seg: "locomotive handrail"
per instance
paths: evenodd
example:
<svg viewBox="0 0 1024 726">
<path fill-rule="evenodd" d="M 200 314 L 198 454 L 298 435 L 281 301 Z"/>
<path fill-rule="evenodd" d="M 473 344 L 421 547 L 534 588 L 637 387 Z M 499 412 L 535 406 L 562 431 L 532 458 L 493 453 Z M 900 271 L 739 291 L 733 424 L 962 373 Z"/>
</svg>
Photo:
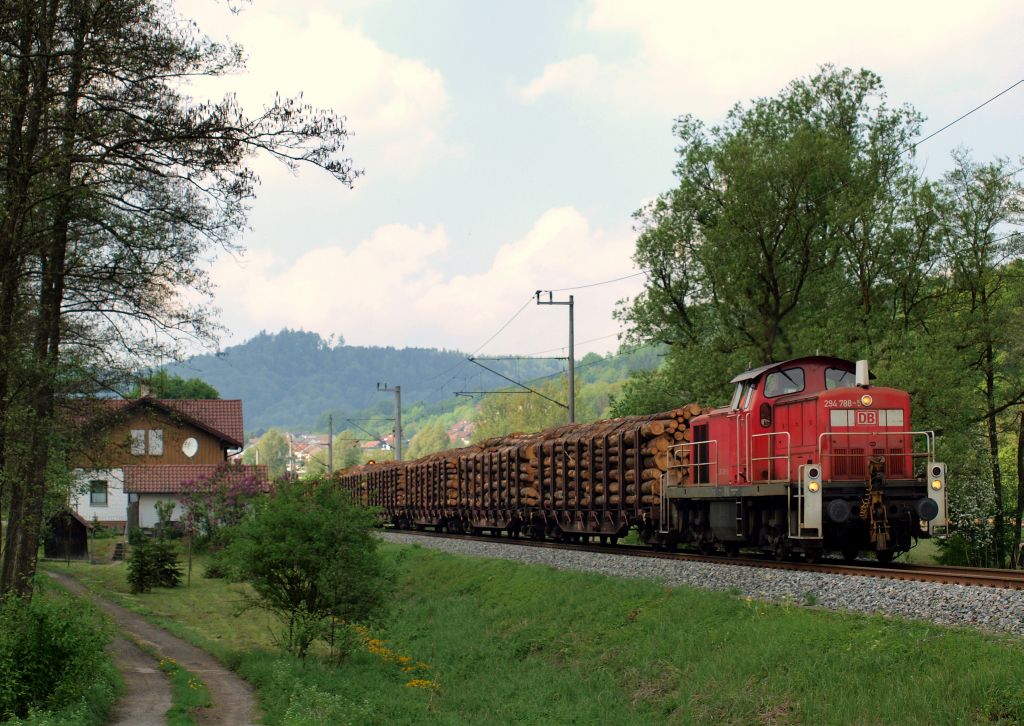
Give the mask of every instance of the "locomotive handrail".
<svg viewBox="0 0 1024 726">
<path fill-rule="evenodd" d="M 702 441 L 692 442 L 684 442 L 669 447 L 670 461 L 668 470 L 686 468 L 690 470 L 692 486 L 718 486 L 718 442 L 715 438 Z M 708 445 L 708 462 L 695 463 L 693 446 Z M 707 482 L 696 482 L 695 470 L 708 466 Z M 686 463 L 682 462 L 679 455 L 684 449 L 689 449 Z"/>
<path fill-rule="evenodd" d="M 818 448 L 819 458 L 823 453 L 822 443 L 825 437 L 857 436 L 862 437 L 897 436 L 923 437 L 926 443 L 926 452 L 920 452 L 928 454 L 929 462 L 935 461 L 935 449 L 934 440 L 935 436 L 934 431 L 842 431 L 830 430 L 820 433 L 818 439 Z"/>
<path fill-rule="evenodd" d="M 747 453 L 748 457 L 747 468 L 749 482 L 769 483 L 781 481 L 791 482 L 791 434 L 787 431 L 771 432 L 751 435 Z M 771 452 L 772 438 L 776 436 L 785 436 L 785 453 L 760 457 L 752 457 L 754 439 L 768 437 L 768 451 Z M 786 476 L 782 479 L 772 479 L 771 474 L 772 468 L 770 463 L 776 460 L 784 460 L 786 464 Z M 762 461 L 769 461 L 769 478 L 764 480 L 755 478 L 753 464 Z"/>
<path fill-rule="evenodd" d="M 926 457 L 926 463 L 930 464 L 936 462 L 935 451 L 935 436 L 933 431 L 837 431 L 833 430 L 820 433 L 818 439 L 818 452 L 819 462 L 824 463 L 826 458 L 831 459 L 842 456 L 847 457 L 852 456 L 848 453 L 842 454 L 835 454 L 830 451 L 826 452 L 824 448 L 825 438 L 830 437 L 834 438 L 845 437 L 849 440 L 854 437 L 862 438 L 893 437 L 908 437 L 912 440 L 923 438 L 925 445 L 925 452 L 913 452 L 913 442 L 910 447 L 912 451 L 895 454 L 898 456 L 908 457 L 912 460 Z"/>
</svg>

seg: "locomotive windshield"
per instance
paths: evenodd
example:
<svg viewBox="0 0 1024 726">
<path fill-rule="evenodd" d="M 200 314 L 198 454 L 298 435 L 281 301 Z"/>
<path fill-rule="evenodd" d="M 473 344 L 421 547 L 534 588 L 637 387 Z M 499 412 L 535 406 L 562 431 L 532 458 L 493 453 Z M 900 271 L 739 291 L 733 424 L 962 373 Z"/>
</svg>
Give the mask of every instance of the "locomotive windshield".
<svg viewBox="0 0 1024 726">
<path fill-rule="evenodd" d="M 764 395 L 769 398 L 789 394 L 796 393 L 804 390 L 805 385 L 804 380 L 804 370 L 801 368 L 791 368 L 784 370 L 775 372 L 768 375 L 765 382 Z"/>
<path fill-rule="evenodd" d="M 825 380 L 826 390 L 831 390 L 837 388 L 853 387 L 855 384 L 855 374 L 851 371 L 832 368 L 826 368 L 825 375 Z"/>
</svg>

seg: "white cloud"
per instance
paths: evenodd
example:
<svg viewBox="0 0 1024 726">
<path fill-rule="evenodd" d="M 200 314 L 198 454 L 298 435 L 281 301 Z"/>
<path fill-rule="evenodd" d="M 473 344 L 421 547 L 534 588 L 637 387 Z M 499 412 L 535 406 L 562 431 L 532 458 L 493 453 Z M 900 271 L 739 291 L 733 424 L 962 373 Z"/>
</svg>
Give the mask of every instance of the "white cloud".
<svg viewBox="0 0 1024 726">
<path fill-rule="evenodd" d="M 328 335 L 341 332 L 349 344 L 443 347 L 474 351 L 516 311 L 537 288 L 560 288 L 617 278 L 632 272 L 633 237 L 626 229 L 616 235 L 593 229 L 585 217 L 573 208 L 557 208 L 546 211 L 521 238 L 501 245 L 487 269 L 475 274 L 449 276 L 442 272 L 445 255 L 452 243 L 443 227 L 386 225 L 348 251 L 339 245 L 310 250 L 295 259 L 282 259 L 264 252 L 252 254 L 243 265 L 230 258 L 217 262 L 212 275 L 219 286 L 218 299 L 231 304 L 224 321 L 234 332 L 234 340 L 242 340 L 261 329 L 302 328 Z M 566 345 L 566 317 L 531 304 L 508 329 L 483 351 L 525 353 Z M 619 283 L 575 291 L 577 340 L 595 338 L 618 330 L 610 315 L 616 300 L 640 288 L 639 277 Z M 613 349 L 617 344 L 611 337 L 580 351 Z"/>
<path fill-rule="evenodd" d="M 692 3 L 645 1 L 591 0 L 581 29 L 598 45 L 605 39 L 633 42 L 636 51 L 617 59 L 588 53 L 552 62 L 519 90 L 520 99 L 531 103 L 548 94 L 563 94 L 616 107 L 621 113 L 694 113 L 703 116 L 720 114 L 737 100 L 774 93 L 792 78 L 807 75 L 824 63 L 872 68 L 889 80 L 891 75 L 944 88 L 992 78 L 993 70 L 1015 65 L 1016 32 L 1024 18 L 1024 11 L 1018 3 L 996 2 L 967 3 L 897 2 L 870 0 L 854 5 L 839 5 L 806 0 L 783 3 Z"/>
<path fill-rule="evenodd" d="M 248 8 L 236 16 L 227 15 L 225 5 L 204 0 L 182 0 L 178 4 L 183 15 L 196 18 L 202 28 L 216 38 L 223 34 L 244 46 L 248 59 L 246 74 L 198 83 L 194 92 L 200 96 L 235 92 L 246 109 L 254 113 L 273 100 L 270 94 L 277 90 L 284 96 L 301 95 L 311 105 L 333 109 L 347 118 L 346 126 L 354 135 L 347 150 L 355 157 L 357 166 L 385 170 L 408 177 L 433 160 L 450 152 L 444 135 L 449 99 L 442 73 L 418 59 L 402 57 L 384 49 L 328 3 L 260 2 L 258 12 Z M 375 178 L 386 175 L 375 171 Z"/>
</svg>

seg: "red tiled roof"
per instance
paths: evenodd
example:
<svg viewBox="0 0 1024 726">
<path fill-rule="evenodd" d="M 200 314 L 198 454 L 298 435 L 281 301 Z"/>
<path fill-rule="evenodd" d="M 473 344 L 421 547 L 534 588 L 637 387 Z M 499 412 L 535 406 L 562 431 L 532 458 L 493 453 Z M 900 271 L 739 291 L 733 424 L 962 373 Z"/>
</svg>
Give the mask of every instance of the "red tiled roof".
<svg viewBox="0 0 1024 726">
<path fill-rule="evenodd" d="M 228 439 L 237 446 L 242 446 L 244 439 L 242 404 L 241 400 L 235 399 L 182 399 L 178 400 L 168 399 L 159 399 L 159 404 L 178 411 L 194 421 L 205 424 L 210 428 L 221 433 Z"/>
<path fill-rule="evenodd" d="M 243 447 L 244 431 L 241 399 L 157 399 L 145 397 L 138 399 L 90 399 L 87 405 L 99 407 L 99 411 L 93 413 L 123 413 L 131 408 L 149 404 L 172 415 L 177 415 L 216 436 L 234 447 Z"/>
<path fill-rule="evenodd" d="M 220 465 L 132 465 L 124 466 L 124 491 L 138 493 L 179 493 L 185 490 L 186 485 L 200 478 L 211 479 L 219 468 L 223 468 L 229 481 L 238 481 L 246 477 L 254 477 L 258 488 L 265 491 L 270 489 L 268 470 L 266 465 L 242 465 L 238 464 Z"/>
</svg>

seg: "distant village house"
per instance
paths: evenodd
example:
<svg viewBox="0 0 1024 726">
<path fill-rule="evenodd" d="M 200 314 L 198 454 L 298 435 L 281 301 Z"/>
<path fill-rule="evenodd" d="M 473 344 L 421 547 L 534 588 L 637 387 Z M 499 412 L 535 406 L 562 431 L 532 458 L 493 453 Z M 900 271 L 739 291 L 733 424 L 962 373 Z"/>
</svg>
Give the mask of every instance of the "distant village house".
<svg viewBox="0 0 1024 726">
<path fill-rule="evenodd" d="M 71 507 L 83 520 L 115 527 L 154 527 L 158 522 L 156 501 L 176 501 L 171 521 L 181 518 L 180 495 L 190 483 L 200 478 L 209 479 L 243 444 L 242 402 L 238 400 L 204 399 L 200 400 L 156 399 L 145 396 L 134 400 L 102 399 L 88 401 L 82 421 L 85 426 L 100 428 L 104 434 L 93 450 L 79 452 L 74 461 L 78 495 L 72 496 Z M 266 467 L 232 464 L 230 476 L 252 477 L 264 487 L 269 481 Z"/>
</svg>

